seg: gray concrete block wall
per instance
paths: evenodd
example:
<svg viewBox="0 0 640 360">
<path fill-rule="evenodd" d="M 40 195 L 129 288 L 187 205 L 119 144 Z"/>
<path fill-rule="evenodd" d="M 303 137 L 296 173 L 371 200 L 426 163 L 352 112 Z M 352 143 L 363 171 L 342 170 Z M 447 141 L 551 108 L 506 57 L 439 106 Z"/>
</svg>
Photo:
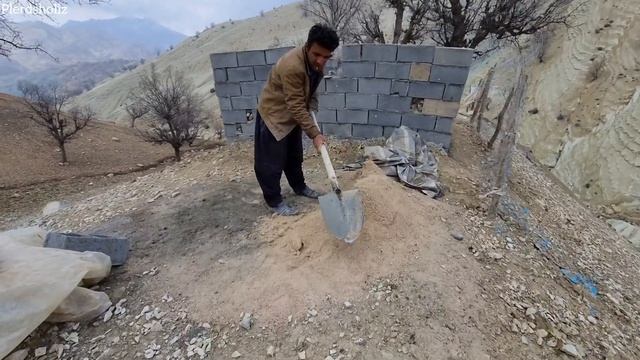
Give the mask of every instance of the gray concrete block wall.
<svg viewBox="0 0 640 360">
<path fill-rule="evenodd" d="M 425 140 L 439 143 L 448 149 L 450 145 L 455 113 L 462 95 L 474 52 L 468 49 L 413 45 L 365 44 L 348 44 L 340 47 L 325 72 L 325 78 L 318 87 L 319 110 L 317 117 L 324 134 L 343 137 L 367 138 L 389 136 L 396 127 L 404 125 L 418 131 Z M 252 136 L 251 122 L 247 123 L 247 111 L 254 111 L 272 65 L 291 48 L 274 49 L 210 54 L 216 89 L 227 137 Z"/>
</svg>

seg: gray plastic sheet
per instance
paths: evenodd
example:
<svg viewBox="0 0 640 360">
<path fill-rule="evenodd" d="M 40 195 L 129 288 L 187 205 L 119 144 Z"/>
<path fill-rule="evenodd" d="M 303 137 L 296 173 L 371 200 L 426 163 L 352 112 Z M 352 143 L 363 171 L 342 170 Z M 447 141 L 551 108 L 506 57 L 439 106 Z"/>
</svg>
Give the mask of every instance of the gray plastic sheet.
<svg viewBox="0 0 640 360">
<path fill-rule="evenodd" d="M 371 146 L 365 147 L 365 156 L 369 158 L 380 167 L 384 170 L 387 175 L 396 177 L 404 184 L 409 187 L 414 188 L 433 198 L 441 196 L 441 187 L 438 181 L 438 164 L 437 159 L 425 142 L 423 141 L 418 133 L 405 126 L 401 126 L 395 130 L 392 134 L 386 141 L 385 146 Z"/>
</svg>

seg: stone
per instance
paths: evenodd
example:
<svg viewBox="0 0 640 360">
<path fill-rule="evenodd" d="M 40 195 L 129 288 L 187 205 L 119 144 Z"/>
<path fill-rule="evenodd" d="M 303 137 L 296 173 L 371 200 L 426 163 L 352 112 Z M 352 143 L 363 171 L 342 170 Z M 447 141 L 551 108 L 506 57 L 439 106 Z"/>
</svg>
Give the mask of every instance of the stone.
<svg viewBox="0 0 640 360">
<path fill-rule="evenodd" d="M 298 353 L 298 359 L 301 360 L 305 360 L 306 358 L 306 352 L 304 351 L 302 351 Z"/>
<path fill-rule="evenodd" d="M 275 357 L 275 347 L 271 345 L 267 348 L 267 356 L 271 357 Z"/>
<path fill-rule="evenodd" d="M 499 260 L 503 258 L 505 256 L 502 253 L 498 252 L 489 252 L 488 255 L 491 258 L 495 260 Z"/>
<path fill-rule="evenodd" d="M 56 233 L 52 232 L 47 234 L 45 241 L 44 247 L 77 251 L 81 252 L 88 251 L 100 252 L 107 255 L 111 258 L 111 263 L 116 266 L 124 264 L 127 261 L 130 244 L 129 239 L 100 235 L 86 235 L 71 233 Z"/>
<path fill-rule="evenodd" d="M 532 316 L 536 314 L 537 310 L 537 309 L 533 307 L 529 307 L 526 311 L 526 316 Z"/>
<path fill-rule="evenodd" d="M 592 316 L 588 316 L 587 319 L 590 323 L 595 324 L 597 323 L 597 320 Z"/>
<path fill-rule="evenodd" d="M 357 339 L 353 342 L 357 345 L 363 346 L 366 345 L 366 340 L 363 338 L 359 338 Z"/>
<path fill-rule="evenodd" d="M 456 240 L 461 241 L 465 238 L 464 237 L 462 234 L 458 233 L 452 233 L 451 236 Z"/>
<path fill-rule="evenodd" d="M 42 211 L 42 215 L 44 216 L 48 216 L 53 214 L 59 211 L 64 208 L 63 204 L 59 201 L 53 201 L 46 204 Z"/>
<path fill-rule="evenodd" d="M 580 355 L 575 345 L 568 343 L 566 344 L 565 344 L 561 347 L 561 351 L 573 357 L 580 357 Z"/>
<path fill-rule="evenodd" d="M 344 306 L 346 309 L 350 309 L 354 306 L 353 305 L 351 302 L 347 301 L 344 302 Z"/>
<path fill-rule="evenodd" d="M 548 336 L 548 332 L 546 330 L 542 329 L 537 329 L 536 332 L 537 337 L 542 338 L 546 338 Z"/>
<path fill-rule="evenodd" d="M 47 348 L 45 347 L 40 347 L 35 349 L 34 354 L 35 357 L 40 357 L 46 355 L 47 351 Z"/>
<path fill-rule="evenodd" d="M 250 313 L 245 313 L 240 323 L 240 326 L 246 330 L 250 330 L 253 322 L 252 319 L 252 314 Z"/>
<path fill-rule="evenodd" d="M 29 353 L 29 349 L 22 349 L 17 351 L 16 351 L 11 354 L 4 359 L 6 360 L 25 360 Z"/>
<path fill-rule="evenodd" d="M 113 310 L 116 308 L 112 307 L 110 309 L 105 312 L 103 318 L 103 322 L 108 322 L 113 316 Z"/>
<path fill-rule="evenodd" d="M 240 352 L 236 351 L 234 351 L 231 355 L 232 358 L 238 358 L 242 356 L 242 354 Z"/>
<path fill-rule="evenodd" d="M 526 345 L 530 343 L 529 342 L 526 336 L 522 335 L 524 336 L 521 336 L 521 342 Z"/>
<path fill-rule="evenodd" d="M 120 139 L 117 137 L 112 137 L 111 140 L 115 142 L 120 142 Z"/>
</svg>

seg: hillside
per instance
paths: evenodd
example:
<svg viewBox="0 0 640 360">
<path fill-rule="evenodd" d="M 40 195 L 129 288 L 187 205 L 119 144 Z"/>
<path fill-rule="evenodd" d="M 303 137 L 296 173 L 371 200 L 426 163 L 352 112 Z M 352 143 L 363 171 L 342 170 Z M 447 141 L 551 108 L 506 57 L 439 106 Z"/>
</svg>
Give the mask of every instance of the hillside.
<svg viewBox="0 0 640 360">
<path fill-rule="evenodd" d="M 25 113 L 25 109 L 18 98 L 0 93 L 0 126 L 4 135 L 0 145 L 0 187 L 11 187 L 51 180 L 91 175 L 124 172 L 139 168 L 137 164 L 146 165 L 151 164 L 173 154 L 170 147 L 157 146 L 144 142 L 130 129 L 112 124 L 96 122 L 89 126 L 66 145 L 70 163 L 65 166 L 57 165 L 60 161 L 56 146 L 44 128 L 37 125 L 30 120 Z"/>
<path fill-rule="evenodd" d="M 212 118 L 218 114 L 218 104 L 210 90 L 213 86 L 213 75 L 209 57 L 210 53 L 282 46 L 298 44 L 304 41 L 308 28 L 313 24 L 312 19 L 303 17 L 298 3 L 284 6 L 250 19 L 222 23 L 202 32 L 198 37 L 185 40 L 173 50 L 152 61 L 140 66 L 133 71 L 122 74 L 77 97 L 76 102 L 82 104 L 88 104 L 95 108 L 100 119 L 107 121 L 127 121 L 124 106 L 127 102 L 127 96 L 137 85 L 140 72 L 149 70 L 150 63 L 154 63 L 160 72 L 171 66 L 185 73 L 186 77 L 194 83 L 198 93 L 204 96 Z"/>
<path fill-rule="evenodd" d="M 521 55 L 511 48 L 503 49 L 477 62 L 467 83 L 468 88 L 475 86 L 493 64 L 498 64 L 491 94 L 492 102 L 488 118 L 493 119 L 501 107 L 508 90 L 512 86 L 517 60 L 522 58 L 528 65 L 529 84 L 526 108 L 519 134 L 520 143 L 530 148 L 538 161 L 552 169 L 552 173 L 580 197 L 589 201 L 608 214 L 615 213 L 640 220 L 640 95 L 637 90 L 640 83 L 640 11 L 634 1 L 605 2 L 589 0 L 572 22 L 578 25 L 571 28 L 557 27 L 545 45 L 529 38 Z M 538 61 L 539 52 L 543 53 L 543 62 Z"/>
</svg>

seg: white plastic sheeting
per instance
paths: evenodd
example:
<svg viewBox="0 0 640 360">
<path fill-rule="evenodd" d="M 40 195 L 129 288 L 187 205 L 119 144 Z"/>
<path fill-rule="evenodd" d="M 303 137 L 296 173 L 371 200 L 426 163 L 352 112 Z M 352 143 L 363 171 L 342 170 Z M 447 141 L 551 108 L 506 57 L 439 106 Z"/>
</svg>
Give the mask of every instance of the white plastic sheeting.
<svg viewBox="0 0 640 360">
<path fill-rule="evenodd" d="M 106 254 L 91 252 L 78 252 L 42 247 L 47 232 L 37 227 L 30 227 L 0 233 L 0 359 L 6 356 L 25 338 L 54 312 L 57 317 L 50 320 L 63 321 L 71 321 L 97 315 L 111 305 L 106 295 L 86 289 L 75 290 L 86 279 L 93 284 L 108 276 L 111 266 L 110 258 Z M 90 301 L 78 301 L 83 298 Z"/>
</svg>

